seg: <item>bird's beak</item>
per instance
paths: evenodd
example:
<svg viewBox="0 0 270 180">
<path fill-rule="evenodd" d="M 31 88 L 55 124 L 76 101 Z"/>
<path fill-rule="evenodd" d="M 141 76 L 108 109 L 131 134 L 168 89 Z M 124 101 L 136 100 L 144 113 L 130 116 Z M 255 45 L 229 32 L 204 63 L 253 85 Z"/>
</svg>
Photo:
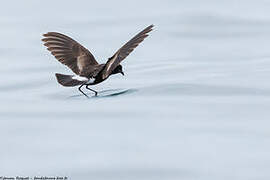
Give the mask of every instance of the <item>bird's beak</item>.
<svg viewBox="0 0 270 180">
<path fill-rule="evenodd" d="M 124 77 L 124 72 L 122 72 L 121 73 Z"/>
</svg>

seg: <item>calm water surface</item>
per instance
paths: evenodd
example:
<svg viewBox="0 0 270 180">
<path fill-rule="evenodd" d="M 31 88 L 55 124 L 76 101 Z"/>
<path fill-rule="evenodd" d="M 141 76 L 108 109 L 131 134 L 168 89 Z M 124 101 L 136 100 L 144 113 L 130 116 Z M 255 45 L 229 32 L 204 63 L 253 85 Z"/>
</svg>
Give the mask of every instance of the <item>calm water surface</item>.
<svg viewBox="0 0 270 180">
<path fill-rule="evenodd" d="M 235 1 L 191 0 L 173 1 L 138 1 L 128 2 L 123 0 L 94 2 L 78 0 L 73 2 L 48 0 L 44 1 L 4 1 L 0 8 L 0 137 L 0 176 L 66 176 L 70 179 L 118 179 L 132 180 L 151 179 L 188 179 L 216 180 L 227 179 L 270 179 L 269 111 L 270 103 L 270 15 L 269 10 L 270 2 L 245 0 Z M 91 50 L 99 62 L 104 63 L 117 49 L 138 32 L 150 24 L 155 24 L 155 31 L 122 63 L 126 76 L 116 75 L 103 83 L 92 88 L 101 92 L 99 96 L 87 99 L 78 92 L 76 88 L 65 88 L 57 84 L 53 73 L 71 74 L 70 70 L 55 60 L 41 43 L 41 35 L 49 31 L 57 31 L 69 35 Z"/>
</svg>

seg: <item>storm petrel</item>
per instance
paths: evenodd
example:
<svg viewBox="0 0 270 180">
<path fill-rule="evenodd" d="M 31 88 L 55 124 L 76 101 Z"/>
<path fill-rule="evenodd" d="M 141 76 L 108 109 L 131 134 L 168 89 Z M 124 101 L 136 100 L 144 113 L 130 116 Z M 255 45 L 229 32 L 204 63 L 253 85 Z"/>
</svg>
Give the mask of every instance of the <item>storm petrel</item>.
<svg viewBox="0 0 270 180">
<path fill-rule="evenodd" d="M 124 75 L 122 67 L 120 64 L 122 60 L 123 60 L 147 37 L 149 32 L 152 31 L 153 25 L 150 25 L 142 31 L 135 36 L 120 48 L 113 56 L 109 58 L 105 64 L 99 64 L 95 59 L 91 52 L 80 44 L 71 38 L 63 34 L 55 32 L 49 32 L 43 35 L 45 37 L 42 40 L 47 48 L 55 58 L 63 64 L 69 67 L 76 75 L 67 75 L 56 73 L 57 82 L 64 86 L 70 87 L 75 86 L 79 86 L 79 91 L 87 97 L 89 97 L 80 89 L 85 85 L 87 89 L 93 91 L 97 97 L 98 92 L 94 90 L 89 88 L 90 85 L 94 85 L 102 82 L 107 79 L 110 75 L 120 73 Z"/>
</svg>

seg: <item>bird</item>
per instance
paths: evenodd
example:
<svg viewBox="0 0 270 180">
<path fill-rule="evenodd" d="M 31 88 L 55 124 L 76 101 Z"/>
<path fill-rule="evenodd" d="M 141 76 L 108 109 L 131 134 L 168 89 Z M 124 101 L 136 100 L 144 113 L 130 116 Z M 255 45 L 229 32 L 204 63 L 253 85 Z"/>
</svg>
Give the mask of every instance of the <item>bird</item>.
<svg viewBox="0 0 270 180">
<path fill-rule="evenodd" d="M 119 49 L 109 58 L 105 64 L 99 64 L 96 60 L 92 53 L 86 48 L 70 37 L 61 33 L 55 32 L 50 32 L 43 34 L 44 38 L 42 40 L 50 53 L 60 62 L 68 67 L 73 71 L 74 75 L 68 75 L 57 73 L 55 75 L 58 83 L 66 87 L 70 87 L 79 86 L 78 89 L 84 96 L 89 97 L 81 88 L 84 86 L 89 90 L 95 93 L 95 97 L 99 93 L 88 86 L 99 84 L 109 78 L 109 76 L 120 73 L 124 76 L 123 68 L 120 63 L 145 39 L 153 29 L 154 25 L 150 25 L 137 34 Z"/>
</svg>

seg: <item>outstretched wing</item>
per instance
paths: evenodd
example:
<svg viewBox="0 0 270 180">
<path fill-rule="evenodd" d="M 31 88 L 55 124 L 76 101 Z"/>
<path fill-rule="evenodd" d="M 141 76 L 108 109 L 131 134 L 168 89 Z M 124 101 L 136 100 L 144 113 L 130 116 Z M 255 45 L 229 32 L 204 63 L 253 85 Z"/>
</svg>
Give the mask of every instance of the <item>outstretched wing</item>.
<svg viewBox="0 0 270 180">
<path fill-rule="evenodd" d="M 93 55 L 85 48 L 77 42 L 71 38 L 65 35 L 55 32 L 49 32 L 43 35 L 46 38 L 42 39 L 42 40 L 47 48 L 55 58 L 63 64 L 68 66 L 74 73 L 80 75 L 83 70 L 83 69 L 88 68 L 91 66 L 99 65 L 98 64 Z"/>
<path fill-rule="evenodd" d="M 151 29 L 155 26 L 153 25 L 151 25 L 149 26 L 135 36 L 124 45 L 107 61 L 104 69 L 103 70 L 102 75 L 103 79 L 107 78 L 111 73 L 120 63 L 123 60 L 140 44 L 148 35 L 147 33 L 148 33 L 153 30 Z"/>
</svg>

